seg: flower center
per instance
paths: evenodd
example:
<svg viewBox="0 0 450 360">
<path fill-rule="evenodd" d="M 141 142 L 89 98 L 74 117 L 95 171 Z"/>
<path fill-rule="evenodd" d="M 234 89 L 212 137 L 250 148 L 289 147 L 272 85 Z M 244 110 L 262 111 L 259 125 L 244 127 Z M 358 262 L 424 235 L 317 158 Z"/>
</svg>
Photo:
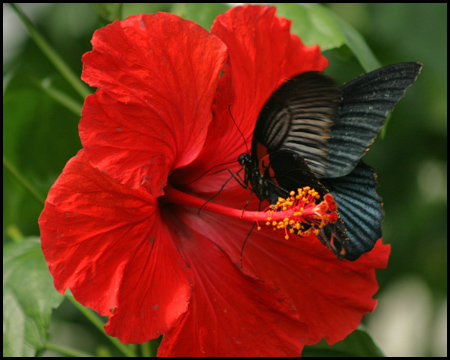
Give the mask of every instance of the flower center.
<svg viewBox="0 0 450 360">
<path fill-rule="evenodd" d="M 291 192 L 286 199 L 280 197 L 277 203 L 268 207 L 263 211 L 244 211 L 209 202 L 205 204 L 204 200 L 200 199 L 177 190 L 170 186 L 166 186 L 164 200 L 168 202 L 189 206 L 198 209 L 202 206 L 202 211 L 208 211 L 253 222 L 257 221 L 259 231 L 261 228 L 260 223 L 270 226 L 275 230 L 283 230 L 285 234 L 285 239 L 289 239 L 289 234 L 294 233 L 301 236 L 307 236 L 311 234 L 317 235 L 323 227 L 329 223 L 334 223 L 338 220 L 337 205 L 333 197 L 330 193 L 326 194 L 321 202 L 317 203 L 321 196 L 316 191 L 308 186 Z"/>
<path fill-rule="evenodd" d="M 316 202 L 320 197 L 317 191 L 307 186 L 308 187 L 299 188 L 296 194 L 293 190 L 286 199 L 280 197 L 277 203 L 268 207 L 265 211 L 267 217 L 266 226 L 272 226 L 274 230 L 280 229 L 284 229 L 285 233 L 285 240 L 289 239 L 289 233 L 295 233 L 301 236 L 307 236 L 311 234 L 318 235 L 320 229 L 329 223 L 334 223 L 338 220 L 337 205 L 332 195 L 328 193 L 324 196 L 324 200 L 317 204 Z M 258 230 L 260 228 L 258 221 Z"/>
</svg>

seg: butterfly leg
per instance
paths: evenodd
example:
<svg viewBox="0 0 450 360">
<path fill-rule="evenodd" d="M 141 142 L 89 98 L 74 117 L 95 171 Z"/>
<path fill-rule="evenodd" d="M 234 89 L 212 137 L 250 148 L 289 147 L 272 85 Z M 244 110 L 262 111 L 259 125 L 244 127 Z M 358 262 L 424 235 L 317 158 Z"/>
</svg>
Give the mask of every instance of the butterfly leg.
<svg viewBox="0 0 450 360">
<path fill-rule="evenodd" d="M 234 173 L 229 169 L 225 169 L 230 172 L 231 176 L 223 185 L 217 193 L 203 204 L 199 209 L 198 214 L 199 216 L 203 207 L 217 197 L 223 190 L 228 183 L 233 179 L 235 179 L 238 183 L 241 186 L 245 189 L 249 189 L 249 188 L 246 184 L 245 186 L 244 180 L 240 177 L 239 172 L 243 170 L 242 169 L 237 172 L 238 173 Z M 247 203 L 247 205 L 250 200 L 250 198 Z"/>
</svg>

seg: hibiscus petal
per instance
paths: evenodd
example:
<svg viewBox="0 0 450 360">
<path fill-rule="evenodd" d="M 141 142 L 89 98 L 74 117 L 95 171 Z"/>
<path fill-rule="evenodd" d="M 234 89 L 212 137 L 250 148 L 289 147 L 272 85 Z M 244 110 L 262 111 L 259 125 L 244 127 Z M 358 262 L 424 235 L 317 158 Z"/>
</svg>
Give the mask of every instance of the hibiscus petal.
<svg viewBox="0 0 450 360">
<path fill-rule="evenodd" d="M 75 298 L 84 305 L 90 307 L 103 315 L 111 315 L 109 327 L 110 332 L 129 342 L 142 342 L 158 336 L 166 331 L 180 315 L 187 310 L 191 287 L 190 273 L 176 249 L 160 219 L 156 199 L 144 190 L 133 190 L 115 181 L 89 164 L 82 149 L 77 156 L 71 159 L 49 193 L 45 207 L 39 219 L 43 252 L 58 291 L 64 293 L 66 288 L 70 288 Z M 115 324 L 118 329 L 112 329 Z"/>
<path fill-rule="evenodd" d="M 202 221 L 196 213 L 181 210 L 170 214 L 175 222 L 182 220 L 174 228 L 177 232 L 177 245 L 186 261 L 193 270 L 195 277 L 195 284 L 189 309 L 184 316 L 180 318 L 175 326 L 165 334 L 158 352 L 158 356 L 227 356 L 231 355 L 248 356 L 281 356 L 285 355 L 298 356 L 303 348 L 303 339 L 307 338 L 307 325 L 297 321 L 297 313 L 290 300 L 285 294 L 270 283 L 254 279 L 242 273 L 236 265 L 232 263 L 224 251 L 208 239 L 194 230 L 198 228 Z"/>
<path fill-rule="evenodd" d="M 226 48 L 220 40 L 196 24 L 182 19 L 172 14 L 158 13 L 159 14 L 133 16 L 121 22 L 117 21 L 95 32 L 92 42 L 93 50 L 83 56 L 84 67 L 82 79 L 92 86 L 100 87 L 97 92 L 86 99 L 80 124 L 80 136 L 88 158 L 93 165 L 132 188 L 146 187 L 155 196 L 161 195 L 170 171 L 193 161 L 203 146 L 212 115 L 211 108 L 220 73 L 227 56 Z"/>
<path fill-rule="evenodd" d="M 355 262 L 338 260 L 330 250 L 323 246 L 315 236 L 307 237 L 290 236 L 289 240 L 285 240 L 279 235 L 275 237 L 272 230 L 263 228 L 262 232 L 254 232 L 247 242 L 244 253 L 244 268 L 256 277 L 262 279 L 270 279 L 276 286 L 285 291 L 292 300 L 299 312 L 300 319 L 307 323 L 310 329 L 308 345 L 314 344 L 324 337 L 331 345 L 343 339 L 358 327 L 363 316 L 368 312 L 372 312 L 376 305 L 376 300 L 372 298 L 378 289 L 378 285 L 375 274 L 375 269 L 386 268 L 390 250 L 390 245 L 384 245 L 380 240 L 372 251 L 363 255 Z"/>
<path fill-rule="evenodd" d="M 254 229 L 243 248 L 244 241 L 252 224 L 236 219 L 202 211 L 200 217 L 192 215 L 187 223 L 212 241 L 229 256 L 231 262 L 240 268 L 241 264 L 240 257 L 243 250 L 243 272 L 261 280 L 272 283 L 287 294 L 294 304 L 300 317 L 309 327 L 308 337 L 304 339 L 306 344 L 315 344 L 323 337 L 331 344 L 343 339 L 358 327 L 364 314 L 375 310 L 376 300 L 372 298 L 378 289 L 375 273 L 376 268 L 386 268 L 390 250 L 390 246 L 379 241 L 372 251 L 363 255 L 357 262 L 341 261 L 314 236 L 304 237 L 293 235 L 287 240 L 284 239 L 284 232 L 280 231 L 273 232 L 272 227 L 266 227 L 263 223 L 260 231 Z M 278 326 L 283 327 L 283 323 L 279 321 Z"/>
</svg>

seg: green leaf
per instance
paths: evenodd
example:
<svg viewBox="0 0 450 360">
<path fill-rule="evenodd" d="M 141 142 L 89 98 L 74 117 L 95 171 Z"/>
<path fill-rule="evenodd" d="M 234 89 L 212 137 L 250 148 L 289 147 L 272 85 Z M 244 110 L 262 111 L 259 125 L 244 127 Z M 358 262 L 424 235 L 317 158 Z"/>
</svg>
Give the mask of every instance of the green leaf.
<svg viewBox="0 0 450 360">
<path fill-rule="evenodd" d="M 310 346 L 305 346 L 302 355 L 304 357 L 372 357 L 384 357 L 383 353 L 377 346 L 369 334 L 365 331 L 361 329 L 357 329 L 343 340 L 333 345 L 329 345 L 323 340 L 316 345 Z"/>
<path fill-rule="evenodd" d="M 60 305 L 64 298 L 55 290 L 52 279 L 41 250 L 40 241 L 36 239 L 32 239 L 18 243 L 14 243 L 4 246 L 3 273 L 3 357 L 16 357 L 35 356 L 37 351 L 43 349 L 47 340 L 47 335 L 52 309 Z"/>
<path fill-rule="evenodd" d="M 231 7 L 222 3 L 184 3 L 182 4 L 173 5 L 172 9 L 175 13 L 200 25 L 209 31 L 214 21 L 217 16 L 224 13 Z"/>
<path fill-rule="evenodd" d="M 30 36 L 34 41 L 38 48 L 45 54 L 48 59 L 54 66 L 73 87 L 83 99 L 84 98 L 91 94 L 89 87 L 84 84 L 79 77 L 68 65 L 54 48 L 50 44 L 47 40 L 38 30 L 21 9 L 14 4 L 10 3 L 11 8 L 15 11 L 17 15 L 21 20 L 23 24 L 27 29 Z"/>
<path fill-rule="evenodd" d="M 293 21 L 291 31 L 299 36 L 306 45 L 319 44 L 322 51 L 340 47 L 346 45 L 354 54 L 364 69 L 368 72 L 381 67 L 379 62 L 361 35 L 351 26 L 340 18 L 334 13 L 325 7 L 318 4 L 302 4 L 285 3 L 281 4 L 277 4 L 277 15 L 285 17 Z"/>
</svg>

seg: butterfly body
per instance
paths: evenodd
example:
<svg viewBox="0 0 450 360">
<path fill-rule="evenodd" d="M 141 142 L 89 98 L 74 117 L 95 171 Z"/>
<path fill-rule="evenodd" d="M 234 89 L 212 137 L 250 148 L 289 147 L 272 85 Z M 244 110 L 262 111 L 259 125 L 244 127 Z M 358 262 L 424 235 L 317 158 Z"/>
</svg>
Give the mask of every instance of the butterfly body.
<svg viewBox="0 0 450 360">
<path fill-rule="evenodd" d="M 325 225 L 317 237 L 341 259 L 356 260 L 364 253 L 370 251 L 381 236 L 381 225 L 384 215 L 381 199 L 376 193 L 376 176 L 374 170 L 362 162 L 361 158 L 384 124 L 387 116 L 416 79 L 421 67 L 420 63 L 399 63 L 379 69 L 358 78 L 339 88 L 334 83 L 333 79 L 318 72 L 306 72 L 287 81 L 274 92 L 261 111 L 255 127 L 250 154 L 241 154 L 238 160 L 244 170 L 244 182 L 259 199 L 273 204 L 281 197 L 287 197 L 289 193 L 305 186 L 309 186 L 317 191 L 321 200 L 328 193 L 332 194 L 338 206 L 339 219 L 336 223 Z"/>
</svg>

